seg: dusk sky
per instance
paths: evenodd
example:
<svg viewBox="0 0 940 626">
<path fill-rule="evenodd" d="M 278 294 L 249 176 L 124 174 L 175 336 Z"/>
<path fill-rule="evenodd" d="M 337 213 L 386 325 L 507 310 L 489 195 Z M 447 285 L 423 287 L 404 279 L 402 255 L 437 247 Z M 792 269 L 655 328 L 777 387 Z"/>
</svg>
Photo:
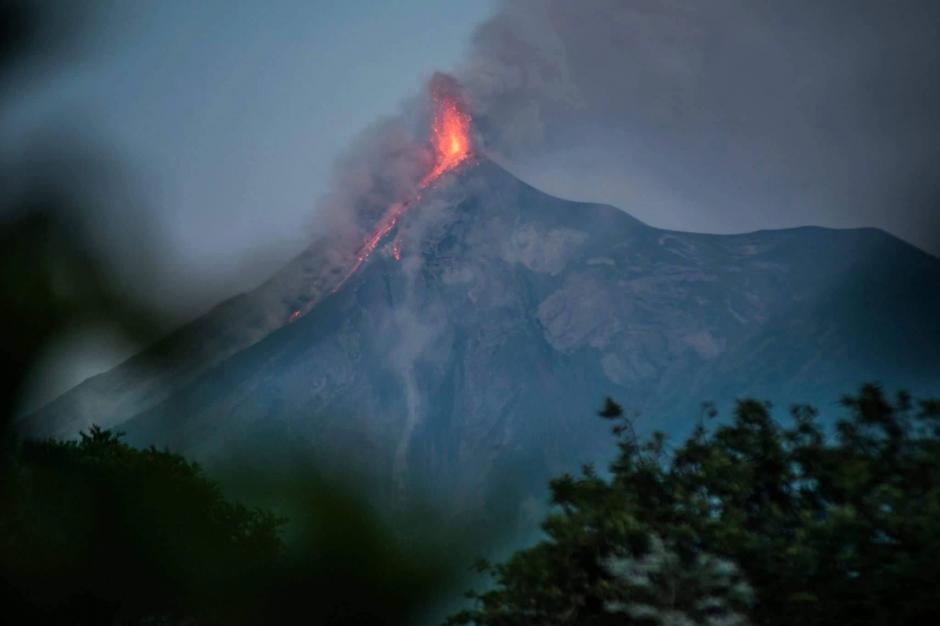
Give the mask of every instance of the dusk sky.
<svg viewBox="0 0 940 626">
<path fill-rule="evenodd" d="M 851 3 L 797 1 L 766 8 L 729 0 L 711 3 L 600 0 L 596 2 L 440 0 L 251 3 L 214 0 L 202 2 L 104 2 L 88 17 L 77 44 L 60 60 L 4 86 L 0 123 L 0 157 L 14 159 L 36 141 L 78 140 L 120 164 L 128 190 L 104 202 L 96 221 L 104 239 L 134 264 L 131 230 L 144 226 L 160 267 L 147 270 L 146 289 L 181 319 L 191 317 L 233 293 L 253 287 L 303 247 L 317 218 L 318 199 L 328 190 L 334 162 L 363 129 L 419 93 L 432 72 L 487 62 L 508 49 L 511 68 L 523 85 L 495 104 L 483 122 L 491 152 L 528 182 L 565 197 L 610 203 L 657 227 L 709 232 L 734 232 L 805 225 L 883 228 L 935 254 L 940 252 L 938 165 L 940 45 L 931 18 L 939 10 L 933 2 Z"/>
</svg>

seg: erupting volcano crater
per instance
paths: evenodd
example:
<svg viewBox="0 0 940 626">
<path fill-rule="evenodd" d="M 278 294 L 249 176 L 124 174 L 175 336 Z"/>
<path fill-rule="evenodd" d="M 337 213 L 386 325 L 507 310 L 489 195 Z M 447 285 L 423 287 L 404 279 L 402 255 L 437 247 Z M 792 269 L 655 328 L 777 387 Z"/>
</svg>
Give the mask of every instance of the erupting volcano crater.
<svg viewBox="0 0 940 626">
<path fill-rule="evenodd" d="M 433 108 L 430 141 L 433 154 L 433 166 L 417 185 L 418 192 L 414 196 L 397 200 L 390 204 L 376 226 L 362 242 L 348 271 L 334 289 L 334 293 L 340 290 L 350 277 L 356 273 L 383 240 L 394 230 L 409 207 L 419 200 L 421 191 L 431 186 L 445 174 L 456 170 L 470 160 L 472 154 L 471 127 L 471 118 L 459 93 L 459 88 L 453 80 L 444 75 L 436 75 L 430 87 Z M 396 239 L 392 248 L 393 258 L 400 259 L 401 241 Z"/>
</svg>

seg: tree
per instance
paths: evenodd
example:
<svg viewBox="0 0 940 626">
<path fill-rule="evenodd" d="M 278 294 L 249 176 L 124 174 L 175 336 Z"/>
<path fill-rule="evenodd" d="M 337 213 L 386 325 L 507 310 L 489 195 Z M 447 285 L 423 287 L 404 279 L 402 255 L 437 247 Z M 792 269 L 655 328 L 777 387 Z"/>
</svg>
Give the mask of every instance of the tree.
<svg viewBox="0 0 940 626">
<path fill-rule="evenodd" d="M 155 449 L 139 450 L 120 442 L 118 435 L 93 427 L 76 442 L 22 442 L 14 458 L 12 484 L 4 498 L 0 526 L 0 569 L 5 615 L 40 623 L 96 624 L 101 623 L 136 623 L 145 618 L 175 619 L 198 614 L 217 614 L 228 604 L 227 595 L 241 591 L 279 559 L 284 549 L 277 532 L 282 522 L 270 513 L 227 502 L 216 484 L 203 477 L 200 468 L 177 455 Z"/>
<path fill-rule="evenodd" d="M 867 385 L 841 402 L 848 415 L 827 432 L 809 406 L 793 407 L 787 426 L 776 423 L 767 404 L 747 399 L 738 403 L 732 421 L 710 430 L 702 423 L 679 448 L 670 451 L 660 433 L 638 443 L 618 406 L 607 404 L 600 415 L 615 422 L 619 452 L 607 479 L 587 467 L 579 477 L 564 475 L 551 483 L 553 509 L 543 524 L 545 539 L 498 565 L 485 567 L 495 578 L 492 590 L 471 594 L 475 605 L 451 618 L 450 624 L 510 625 L 535 624 L 734 624 L 747 623 L 790 625 L 939 623 L 940 553 L 940 401 L 914 402 L 904 392 L 889 402 L 877 385 Z"/>
<path fill-rule="evenodd" d="M 245 507 L 224 497 L 220 485 L 206 477 L 199 466 L 178 455 L 155 449 L 136 449 L 122 442 L 119 435 L 93 426 L 79 441 L 27 441 L 18 443 L 8 461 L 7 489 L 0 493 L 0 621 L 13 624 L 96 625 L 155 625 L 321 624 L 392 625 L 413 623 L 448 583 L 450 565 L 417 549 L 406 549 L 356 495 L 306 476 L 288 481 L 276 476 L 254 478 L 292 505 L 290 523 L 262 509 Z"/>
</svg>

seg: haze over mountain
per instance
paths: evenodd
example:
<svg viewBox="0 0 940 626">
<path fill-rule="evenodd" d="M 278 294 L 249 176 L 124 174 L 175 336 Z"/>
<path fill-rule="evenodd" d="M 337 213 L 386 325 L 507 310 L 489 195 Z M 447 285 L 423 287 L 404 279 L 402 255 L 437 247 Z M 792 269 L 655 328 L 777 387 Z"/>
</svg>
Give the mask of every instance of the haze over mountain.
<svg viewBox="0 0 940 626">
<path fill-rule="evenodd" d="M 878 229 L 835 230 L 811 227 L 733 235 L 708 235 L 653 229 L 614 207 L 568 201 L 546 195 L 485 159 L 443 180 L 408 211 L 397 229 L 400 260 L 395 259 L 392 233 L 359 270 L 336 290 L 349 261 L 318 241 L 255 291 L 229 300 L 139 356 L 76 387 L 28 419 L 34 434 L 71 435 L 93 423 L 121 429 L 134 444 L 167 446 L 206 461 L 219 458 L 234 446 L 265 445 L 266 436 L 292 441 L 315 456 L 371 481 L 391 498 L 419 492 L 473 509 L 504 498 L 526 507 L 524 495 L 540 494 L 546 477 L 610 456 L 610 435 L 591 411 L 608 395 L 639 412 L 637 428 L 680 433 L 694 426 L 705 399 L 725 406 L 739 396 L 819 403 L 824 410 L 861 381 L 874 381 L 924 394 L 940 392 L 940 260 Z"/>
</svg>

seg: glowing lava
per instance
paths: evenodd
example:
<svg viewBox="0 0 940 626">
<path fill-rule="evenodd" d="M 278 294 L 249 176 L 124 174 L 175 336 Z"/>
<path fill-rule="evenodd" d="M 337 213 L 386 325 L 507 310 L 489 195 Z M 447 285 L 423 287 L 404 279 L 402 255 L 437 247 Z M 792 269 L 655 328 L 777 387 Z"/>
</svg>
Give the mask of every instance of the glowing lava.
<svg viewBox="0 0 940 626">
<path fill-rule="evenodd" d="M 443 175 L 457 168 L 469 158 L 471 153 L 470 125 L 471 117 L 466 113 L 453 85 L 449 80 L 441 83 L 432 84 L 432 95 L 434 106 L 434 112 L 431 127 L 431 143 L 434 153 L 434 166 L 418 183 L 419 191 L 429 187 Z M 409 206 L 421 197 L 417 194 L 412 199 L 395 202 L 389 206 L 376 227 L 360 246 L 355 259 L 349 271 L 332 291 L 337 292 L 349 278 L 354 275 L 381 242 L 397 225 Z M 397 237 L 392 248 L 392 255 L 397 262 L 401 255 L 401 241 Z"/>
<path fill-rule="evenodd" d="M 356 255 L 356 259 L 348 272 L 333 290 L 335 294 L 343 285 L 362 265 L 369 257 L 384 237 L 394 228 L 405 211 L 409 203 L 398 202 L 391 205 L 386 211 L 375 230 L 367 237 L 361 245 Z"/>
<path fill-rule="evenodd" d="M 434 182 L 443 174 L 456 168 L 470 156 L 470 116 L 461 109 L 457 100 L 441 94 L 435 94 L 435 114 L 432 126 L 432 144 L 435 151 L 435 167 L 420 181 L 419 188 L 425 188 Z"/>
</svg>

